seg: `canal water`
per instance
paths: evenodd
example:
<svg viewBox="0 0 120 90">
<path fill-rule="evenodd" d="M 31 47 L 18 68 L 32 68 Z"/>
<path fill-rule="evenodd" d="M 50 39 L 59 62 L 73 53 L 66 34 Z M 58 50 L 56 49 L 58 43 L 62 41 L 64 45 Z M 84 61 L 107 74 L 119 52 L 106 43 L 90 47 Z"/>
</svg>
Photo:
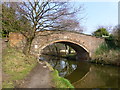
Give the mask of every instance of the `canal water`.
<svg viewBox="0 0 120 90">
<path fill-rule="evenodd" d="M 81 60 L 77 61 L 79 60 L 70 60 L 63 58 L 54 57 L 52 56 L 43 55 L 39 58 L 42 60 L 46 60 L 49 64 L 51 64 L 53 68 L 58 70 L 60 76 L 61 76 L 69 80 L 75 88 L 118 88 L 119 86 L 120 74 L 119 76 L 120 67 L 105 65 L 101 65 L 89 63 Z"/>
</svg>

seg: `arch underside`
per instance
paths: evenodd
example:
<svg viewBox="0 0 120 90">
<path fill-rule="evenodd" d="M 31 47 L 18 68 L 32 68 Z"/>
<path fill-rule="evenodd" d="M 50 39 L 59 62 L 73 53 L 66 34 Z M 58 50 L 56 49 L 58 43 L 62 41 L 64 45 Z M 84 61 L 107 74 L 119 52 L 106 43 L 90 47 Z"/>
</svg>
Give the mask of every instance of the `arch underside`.
<svg viewBox="0 0 120 90">
<path fill-rule="evenodd" d="M 76 59 L 79 60 L 86 60 L 90 59 L 89 52 L 86 48 L 81 45 L 76 44 L 76 43 L 71 41 L 67 41 L 63 40 L 64 41 L 60 40 L 58 41 L 54 41 L 48 44 L 42 48 L 42 50 L 46 47 L 52 44 L 57 43 L 61 43 L 69 46 L 75 50 L 76 52 Z"/>
</svg>

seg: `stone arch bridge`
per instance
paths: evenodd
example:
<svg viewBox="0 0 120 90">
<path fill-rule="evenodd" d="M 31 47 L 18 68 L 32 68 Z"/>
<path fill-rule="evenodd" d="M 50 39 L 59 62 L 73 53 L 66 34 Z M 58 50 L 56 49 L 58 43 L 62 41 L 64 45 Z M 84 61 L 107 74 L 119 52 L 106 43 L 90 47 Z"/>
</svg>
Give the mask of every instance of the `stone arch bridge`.
<svg viewBox="0 0 120 90">
<path fill-rule="evenodd" d="M 39 31 L 41 32 L 37 33 L 37 35 L 35 39 L 33 40 L 31 48 L 31 53 L 37 56 L 39 56 L 40 55 L 42 50 L 49 45 L 53 44 L 54 43 L 62 43 L 68 45 L 74 49 L 77 53 L 77 56 L 80 58 L 87 58 L 85 59 L 91 58 L 93 57 L 96 50 L 100 45 L 100 44 L 104 42 L 104 39 L 102 38 L 98 38 L 94 36 L 84 34 L 68 31 Z M 10 35 L 10 40 L 9 40 L 12 46 L 16 46 L 20 47 L 22 46 L 20 42 L 23 41 L 21 37 L 23 35 L 12 33 Z M 16 37 L 18 38 L 15 38 Z"/>
</svg>

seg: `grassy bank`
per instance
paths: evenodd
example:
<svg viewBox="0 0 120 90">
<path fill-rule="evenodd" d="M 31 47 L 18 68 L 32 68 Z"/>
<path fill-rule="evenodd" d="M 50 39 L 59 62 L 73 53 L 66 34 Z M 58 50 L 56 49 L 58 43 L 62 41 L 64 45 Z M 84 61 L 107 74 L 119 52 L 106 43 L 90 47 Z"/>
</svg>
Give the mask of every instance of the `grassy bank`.
<svg viewBox="0 0 120 90">
<path fill-rule="evenodd" d="M 23 79 L 31 70 L 35 65 L 36 65 L 37 61 L 35 57 L 31 55 L 26 56 L 21 52 L 13 48 L 7 48 L 9 47 L 5 48 L 4 52 L 3 53 L 3 59 L 2 61 L 3 65 L 2 63 L 3 68 L 3 72 L 5 76 L 5 78 L 3 75 L 3 81 L 4 79 L 3 84 L 3 88 L 14 88 L 16 84 L 18 81 L 19 80 Z"/>
<path fill-rule="evenodd" d="M 120 54 L 120 48 L 115 47 L 111 46 L 108 45 L 110 44 L 104 43 L 103 44 L 102 43 L 98 49 L 97 49 L 93 58 L 93 60 L 91 60 L 91 62 L 100 64 L 104 64 L 115 65 L 120 66 L 120 58 L 119 60 Z"/>
<path fill-rule="evenodd" d="M 63 55 L 60 57 L 72 60 L 75 60 L 76 58 L 76 54 L 70 54 L 66 55 Z"/>
<path fill-rule="evenodd" d="M 55 88 L 74 88 L 74 86 L 69 82 L 70 81 L 62 77 L 60 77 L 58 71 L 53 69 L 51 65 L 50 64 L 46 62 L 47 65 L 52 72 L 51 71 L 52 82 L 52 86 Z"/>
<path fill-rule="evenodd" d="M 51 75 L 52 75 L 54 84 L 55 89 L 56 88 L 74 88 L 74 86 L 66 79 L 62 77 L 60 77 L 57 70 L 54 70 Z"/>
</svg>

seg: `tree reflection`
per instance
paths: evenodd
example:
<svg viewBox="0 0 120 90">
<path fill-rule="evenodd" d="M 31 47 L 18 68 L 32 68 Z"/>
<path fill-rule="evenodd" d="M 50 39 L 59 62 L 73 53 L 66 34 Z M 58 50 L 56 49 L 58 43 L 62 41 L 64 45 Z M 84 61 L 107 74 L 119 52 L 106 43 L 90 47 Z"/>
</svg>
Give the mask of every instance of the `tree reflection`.
<svg viewBox="0 0 120 90">
<path fill-rule="evenodd" d="M 50 64 L 51 64 L 51 65 L 53 68 L 58 70 L 60 76 L 65 77 L 69 75 L 77 68 L 77 64 L 73 64 L 72 61 L 68 60 L 64 58 L 55 57 L 47 55 L 41 55 L 40 58 L 41 60 L 41 58 L 46 61 Z"/>
</svg>

